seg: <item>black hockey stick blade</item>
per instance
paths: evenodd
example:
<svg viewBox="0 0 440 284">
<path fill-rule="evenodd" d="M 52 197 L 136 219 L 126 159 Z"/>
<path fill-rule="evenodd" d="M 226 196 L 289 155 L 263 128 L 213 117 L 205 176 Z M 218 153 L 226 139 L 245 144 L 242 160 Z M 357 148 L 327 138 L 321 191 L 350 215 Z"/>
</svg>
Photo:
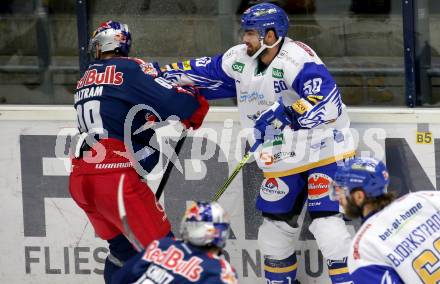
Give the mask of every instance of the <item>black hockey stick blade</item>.
<svg viewBox="0 0 440 284">
<path fill-rule="evenodd" d="M 168 180 L 174 165 L 173 161 L 178 158 L 179 155 L 186 138 L 186 131 L 185 129 L 182 133 L 180 138 L 176 145 L 174 152 L 168 163 L 155 195 L 157 200 L 159 200 L 163 192 Z"/>
</svg>

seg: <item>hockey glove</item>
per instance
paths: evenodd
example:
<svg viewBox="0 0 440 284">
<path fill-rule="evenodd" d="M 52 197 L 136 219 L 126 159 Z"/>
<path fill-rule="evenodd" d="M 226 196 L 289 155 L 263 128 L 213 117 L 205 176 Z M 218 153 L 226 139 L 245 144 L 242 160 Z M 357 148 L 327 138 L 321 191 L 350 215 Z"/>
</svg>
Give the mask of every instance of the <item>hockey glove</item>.
<svg viewBox="0 0 440 284">
<path fill-rule="evenodd" d="M 192 86 L 183 86 L 184 89 L 192 93 L 197 99 L 199 103 L 199 108 L 194 111 L 192 115 L 188 119 L 182 120 L 182 122 L 186 127 L 187 128 L 192 128 L 195 130 L 199 128 L 202 124 L 205 117 L 209 109 L 209 105 L 206 99 L 201 95 L 196 87 Z"/>
<path fill-rule="evenodd" d="M 254 129 L 254 134 L 257 142 L 261 143 L 266 140 L 273 140 L 275 136 L 281 134 L 282 130 L 287 126 L 290 126 L 292 123 L 292 116 L 291 112 L 285 107 L 283 103 L 282 98 L 281 98 L 276 102 L 269 108 L 260 114 L 260 116 L 256 119 Z"/>
</svg>

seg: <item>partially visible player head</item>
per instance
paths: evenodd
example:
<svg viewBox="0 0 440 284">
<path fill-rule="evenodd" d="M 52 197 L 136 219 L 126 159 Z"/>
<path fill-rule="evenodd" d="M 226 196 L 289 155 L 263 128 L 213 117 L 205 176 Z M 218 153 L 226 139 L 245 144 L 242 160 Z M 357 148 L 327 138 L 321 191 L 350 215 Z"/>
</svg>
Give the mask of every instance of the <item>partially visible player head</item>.
<svg viewBox="0 0 440 284">
<path fill-rule="evenodd" d="M 185 241 L 197 246 L 204 247 L 212 247 L 223 248 L 229 235 L 229 229 L 230 225 L 228 216 L 219 203 L 215 202 L 191 201 L 188 205 L 181 224 L 180 230 L 181 238 Z"/>
<path fill-rule="evenodd" d="M 259 56 L 266 48 L 273 48 L 286 36 L 289 26 L 289 20 L 287 15 L 284 10 L 274 4 L 268 3 L 261 3 L 251 7 L 244 12 L 241 18 L 241 27 L 244 33 L 243 37 L 243 41 L 247 46 L 247 54 L 255 58 Z"/>
<path fill-rule="evenodd" d="M 344 209 L 347 216 L 354 219 L 360 217 L 364 217 L 372 211 L 379 211 L 393 201 L 393 195 L 387 192 L 387 187 L 389 183 L 389 173 L 384 163 L 378 160 L 371 158 L 357 158 L 348 160 L 344 164 L 339 165 L 332 184 L 330 188 L 330 198 L 333 200 L 338 200 Z"/>
<path fill-rule="evenodd" d="M 110 21 L 104 22 L 100 24 L 100 25 L 93 33 L 89 43 L 89 51 L 94 59 L 101 59 L 104 55 L 123 56 L 128 56 L 130 50 L 131 44 L 131 35 L 127 25 L 119 22 Z"/>
</svg>

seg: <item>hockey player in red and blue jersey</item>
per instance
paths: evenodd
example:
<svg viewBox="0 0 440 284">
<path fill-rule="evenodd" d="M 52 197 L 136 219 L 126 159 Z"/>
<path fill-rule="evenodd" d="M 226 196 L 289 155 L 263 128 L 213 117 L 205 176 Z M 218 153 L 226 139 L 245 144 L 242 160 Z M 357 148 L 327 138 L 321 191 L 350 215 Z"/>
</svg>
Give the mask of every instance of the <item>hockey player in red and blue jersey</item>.
<svg viewBox="0 0 440 284">
<path fill-rule="evenodd" d="M 123 229 L 117 210 L 117 186 L 120 175 L 125 174 L 128 185 L 126 199 L 127 205 L 127 214 L 133 233 L 143 246 L 170 233 L 170 224 L 160 205 L 149 187 L 139 177 L 149 171 L 157 164 L 160 148 L 154 138 L 155 131 L 152 126 L 170 118 L 181 120 L 188 127 L 199 128 L 208 109 L 206 101 L 191 88 L 183 89 L 158 76 L 156 69 L 152 64 L 136 58 L 127 57 L 131 46 L 131 35 L 126 25 L 116 22 L 108 21 L 100 25 L 93 35 L 90 42 L 90 50 L 95 60 L 89 66 L 78 82 L 74 99 L 74 106 L 77 112 L 78 128 L 81 134 L 75 150 L 69 187 L 72 198 L 85 212 L 99 237 L 108 241 L 110 253 L 105 262 L 104 277 L 108 284 L 113 272 L 125 261 L 137 253 L 122 233 Z"/>
<path fill-rule="evenodd" d="M 181 284 L 193 283 L 204 284 L 234 284 L 238 282 L 235 271 L 221 253 L 229 234 L 229 220 L 221 206 L 216 202 L 199 202 L 190 202 L 181 224 L 181 240 L 168 237 L 153 241 L 144 251 L 128 261 L 113 277 L 112 284 L 145 283 L 166 284 L 170 283 Z"/>
</svg>

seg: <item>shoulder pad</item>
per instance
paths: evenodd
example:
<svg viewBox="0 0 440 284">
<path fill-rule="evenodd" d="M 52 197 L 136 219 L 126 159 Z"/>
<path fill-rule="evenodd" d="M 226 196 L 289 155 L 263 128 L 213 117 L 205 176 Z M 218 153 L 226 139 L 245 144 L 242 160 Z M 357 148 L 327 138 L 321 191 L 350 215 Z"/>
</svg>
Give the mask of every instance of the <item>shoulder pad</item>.
<svg viewBox="0 0 440 284">
<path fill-rule="evenodd" d="M 136 62 L 144 74 L 151 76 L 154 78 L 158 77 L 160 75 L 159 71 L 160 69 L 158 64 L 156 63 L 145 62 L 144 60 L 137 58 L 131 57 L 127 57 L 127 59 L 132 61 Z"/>
<path fill-rule="evenodd" d="M 234 46 L 227 51 L 223 54 L 223 60 L 228 60 L 234 58 L 239 58 L 245 55 L 246 55 L 246 45 L 244 44 L 241 44 Z"/>
</svg>

